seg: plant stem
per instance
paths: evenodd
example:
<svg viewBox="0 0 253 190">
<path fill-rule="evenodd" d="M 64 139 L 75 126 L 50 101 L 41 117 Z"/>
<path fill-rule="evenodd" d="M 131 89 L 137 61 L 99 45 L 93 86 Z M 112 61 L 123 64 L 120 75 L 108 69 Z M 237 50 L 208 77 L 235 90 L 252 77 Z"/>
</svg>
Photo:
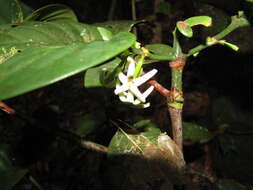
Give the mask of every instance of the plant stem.
<svg viewBox="0 0 253 190">
<path fill-rule="evenodd" d="M 172 128 L 172 133 L 174 142 L 177 144 L 181 151 L 183 150 L 183 144 L 182 127 L 182 109 L 177 109 L 170 106 L 169 106 L 168 110 L 169 110 L 171 120 Z"/>
<path fill-rule="evenodd" d="M 183 57 L 179 57 L 175 60 L 170 62 L 170 64 L 172 75 L 172 81 L 170 95 L 167 97 L 168 109 L 170 115 L 172 128 L 173 139 L 180 149 L 181 150 L 183 150 L 183 142 L 182 127 L 183 129 L 182 120 L 182 115 L 183 101 L 182 80 L 182 74 L 186 59 Z"/>
<path fill-rule="evenodd" d="M 213 37 L 214 39 L 219 40 L 220 40 L 230 33 L 236 29 L 241 27 L 250 26 L 250 24 L 247 19 L 242 16 L 238 15 L 240 16 L 232 16 L 231 21 L 231 22 L 224 30 Z M 211 45 L 204 45 L 202 44 L 190 50 L 189 51 L 187 55 L 188 56 L 190 56 L 201 51 L 202 50 L 210 46 Z"/>
<path fill-rule="evenodd" d="M 132 14 L 132 18 L 135 22 L 137 20 L 136 11 L 136 4 L 135 0 L 132 0 L 131 3 Z M 135 28 L 133 28 L 133 32 L 136 36 L 137 34 L 137 29 Z"/>
</svg>

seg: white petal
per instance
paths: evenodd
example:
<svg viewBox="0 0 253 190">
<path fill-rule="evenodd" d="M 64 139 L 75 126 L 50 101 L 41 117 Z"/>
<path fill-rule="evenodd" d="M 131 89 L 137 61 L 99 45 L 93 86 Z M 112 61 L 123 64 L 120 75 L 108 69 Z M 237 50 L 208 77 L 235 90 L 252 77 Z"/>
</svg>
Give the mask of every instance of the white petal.
<svg viewBox="0 0 253 190">
<path fill-rule="evenodd" d="M 149 101 L 148 103 L 142 104 L 142 108 L 146 108 L 150 106 L 150 105 Z"/>
<path fill-rule="evenodd" d="M 129 90 L 142 102 L 145 102 L 146 101 L 144 96 L 143 95 L 135 85 L 131 85 Z"/>
<path fill-rule="evenodd" d="M 142 102 L 138 99 L 137 99 L 132 103 L 135 105 L 137 105 L 141 103 Z"/>
<path fill-rule="evenodd" d="M 132 103 L 134 102 L 134 95 L 130 92 L 128 92 L 127 97 L 127 102 Z"/>
<path fill-rule="evenodd" d="M 129 62 L 127 74 L 127 77 L 132 77 L 134 75 L 135 69 L 135 64 L 136 64 L 134 59 L 132 57 L 128 57 L 127 60 Z"/>
<path fill-rule="evenodd" d="M 150 103 L 148 102 L 149 103 L 141 104 L 136 105 L 136 107 L 141 108 L 146 108 L 150 106 Z"/>
<path fill-rule="evenodd" d="M 123 84 L 128 82 L 128 77 L 124 74 L 121 72 L 118 74 L 118 77 L 121 83 L 123 83 Z"/>
<path fill-rule="evenodd" d="M 157 72 L 157 71 L 158 70 L 154 69 L 145 74 L 140 77 L 139 77 L 135 79 L 134 80 L 134 84 L 137 86 L 139 86 L 147 81 L 154 76 Z"/>
<path fill-rule="evenodd" d="M 146 99 L 151 93 L 154 89 L 154 86 L 150 86 L 143 94 L 143 95 Z"/>
<path fill-rule="evenodd" d="M 127 102 L 127 99 L 125 94 L 121 93 L 120 95 L 119 93 L 119 97 L 120 101 L 125 102 Z"/>
<path fill-rule="evenodd" d="M 116 86 L 116 89 L 114 91 L 115 94 L 117 95 L 128 90 L 129 90 L 129 85 L 128 84 L 124 84 L 120 86 Z"/>
</svg>

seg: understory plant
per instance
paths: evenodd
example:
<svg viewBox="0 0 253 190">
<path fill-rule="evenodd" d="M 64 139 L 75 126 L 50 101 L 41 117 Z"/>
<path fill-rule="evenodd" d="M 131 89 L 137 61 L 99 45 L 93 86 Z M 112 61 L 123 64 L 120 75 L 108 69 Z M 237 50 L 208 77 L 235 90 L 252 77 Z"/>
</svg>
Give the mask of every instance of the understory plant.
<svg viewBox="0 0 253 190">
<path fill-rule="evenodd" d="M 195 16 L 182 21 L 178 21 L 172 33 L 173 39 L 173 44 L 151 44 L 143 46 L 137 39 L 136 35 L 130 32 L 135 24 L 140 21 L 125 21 L 98 23 L 89 25 L 78 22 L 77 18 L 72 10 L 65 6 L 56 4 L 47 6 L 32 12 L 24 12 L 18 1 L 11 1 L 12 18 L 4 21 L 0 28 L 0 108 L 10 114 L 15 114 L 15 110 L 6 105 L 3 101 L 43 87 L 52 84 L 86 70 L 84 77 L 84 88 L 99 87 L 113 88 L 113 96 L 129 106 L 144 109 L 150 106 L 148 96 L 155 90 L 167 99 L 168 117 L 171 121 L 172 139 L 148 122 L 135 125 L 136 129 L 149 127 L 141 132 L 141 136 L 134 136 L 129 134 L 121 128 L 114 136 L 109 146 L 109 154 L 130 152 L 148 157 L 153 154 L 162 157 L 171 163 L 171 167 L 177 179 L 182 183 L 181 177 L 185 168 L 185 164 L 183 156 L 183 130 L 182 111 L 184 102 L 182 83 L 183 71 L 189 57 L 198 55 L 201 50 L 217 44 L 225 45 L 236 51 L 238 47 L 224 40 L 224 37 L 239 27 L 250 26 L 242 11 L 231 17 L 231 23 L 223 30 L 214 36 L 207 36 L 205 42 L 185 52 L 182 51 L 179 37 L 192 38 L 194 26 L 199 25 L 210 28 L 213 20 L 208 16 Z M 27 170 L 19 169 L 15 177 L 7 178 L 14 175 L 0 172 L 0 179 L 12 179 L 3 189 L 9 189 L 15 184 L 26 174 Z M 159 75 L 166 75 L 171 71 L 171 86 L 164 87 L 152 77 Z M 146 65 L 151 65 L 155 62 L 160 62 L 167 65 L 168 71 L 158 71 L 157 69 L 145 70 Z M 213 134 L 209 133 L 203 141 L 207 141 L 213 138 Z M 138 88 L 144 84 L 148 86 L 144 91 Z M 0 152 L 0 159 L 5 159 L 5 154 Z M 10 168 L 10 164 L 7 160 L 6 168 Z M 206 131 L 199 126 L 198 131 Z M 196 126 L 188 126 L 195 130 Z M 150 148 L 155 151 L 151 153 Z"/>
</svg>

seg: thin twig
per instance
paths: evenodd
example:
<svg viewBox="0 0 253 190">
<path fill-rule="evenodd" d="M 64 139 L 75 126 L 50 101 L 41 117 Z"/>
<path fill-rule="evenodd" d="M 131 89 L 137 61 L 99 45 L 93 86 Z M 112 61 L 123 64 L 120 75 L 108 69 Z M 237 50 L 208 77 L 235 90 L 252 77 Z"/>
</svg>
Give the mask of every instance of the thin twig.
<svg viewBox="0 0 253 190">
<path fill-rule="evenodd" d="M 168 97 L 170 93 L 170 91 L 164 87 L 159 83 L 155 80 L 150 80 L 148 83 L 153 86 L 155 87 L 153 88 L 163 96 L 166 97 Z"/>
</svg>

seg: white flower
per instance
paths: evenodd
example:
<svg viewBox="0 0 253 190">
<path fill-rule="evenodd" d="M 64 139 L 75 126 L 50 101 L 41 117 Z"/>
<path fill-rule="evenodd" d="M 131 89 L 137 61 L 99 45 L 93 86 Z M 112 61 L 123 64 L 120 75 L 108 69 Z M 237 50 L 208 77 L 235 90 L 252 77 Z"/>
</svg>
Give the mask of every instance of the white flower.
<svg viewBox="0 0 253 190">
<path fill-rule="evenodd" d="M 119 81 L 116 85 L 116 88 L 114 92 L 117 96 L 118 95 L 120 100 L 125 103 L 128 103 L 139 106 L 144 108 L 149 107 L 150 103 L 145 103 L 146 99 L 153 90 L 154 88 L 155 87 L 151 86 L 143 93 L 139 91 L 138 87 L 146 82 L 151 78 L 157 73 L 157 69 L 154 69 L 139 77 L 135 78 L 134 75 L 136 68 L 136 64 L 135 60 L 131 57 L 128 57 L 127 60 L 129 63 L 128 70 L 126 76 L 124 73 L 120 72 L 118 76 Z"/>
</svg>

